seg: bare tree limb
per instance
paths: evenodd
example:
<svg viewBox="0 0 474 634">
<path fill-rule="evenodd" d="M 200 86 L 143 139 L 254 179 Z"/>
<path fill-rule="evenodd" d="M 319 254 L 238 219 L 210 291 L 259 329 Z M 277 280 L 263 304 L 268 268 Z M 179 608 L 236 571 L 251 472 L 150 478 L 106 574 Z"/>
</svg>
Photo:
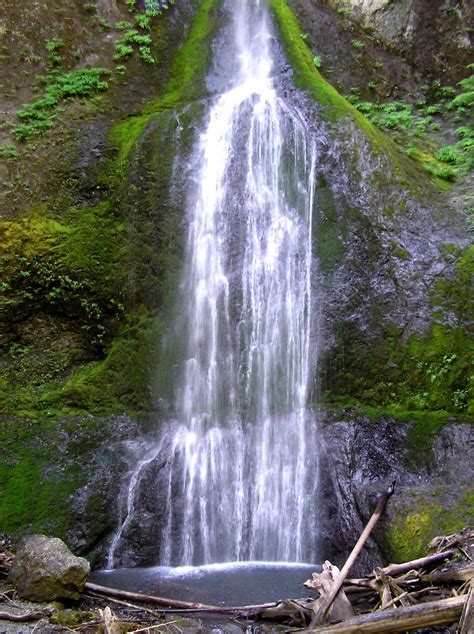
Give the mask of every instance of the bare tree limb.
<svg viewBox="0 0 474 634">
<path fill-rule="evenodd" d="M 17 622 L 25 622 L 30 621 L 39 620 L 46 617 L 50 615 L 50 612 L 40 611 L 33 611 L 26 613 L 13 613 L 6 611 L 0 611 L 0 619 L 5 620 Z"/>
<path fill-rule="evenodd" d="M 320 605 L 312 620 L 311 625 L 313 627 L 318 624 L 324 622 L 330 607 L 339 591 L 351 568 L 376 524 L 384 511 L 386 504 L 388 500 L 394 492 L 395 482 L 393 482 L 387 490 L 383 494 L 379 496 L 376 507 L 370 519 L 334 583 L 330 593 L 325 599 L 320 602 Z"/>
<path fill-rule="evenodd" d="M 454 623 L 459 619 L 466 601 L 466 595 L 458 597 L 450 598 L 432 602 L 420 604 L 402 608 L 379 611 L 354 618 L 335 625 L 325 625 L 308 631 L 332 634 L 378 634 L 382 632 L 404 632 L 439 625 L 446 625 Z"/>
</svg>

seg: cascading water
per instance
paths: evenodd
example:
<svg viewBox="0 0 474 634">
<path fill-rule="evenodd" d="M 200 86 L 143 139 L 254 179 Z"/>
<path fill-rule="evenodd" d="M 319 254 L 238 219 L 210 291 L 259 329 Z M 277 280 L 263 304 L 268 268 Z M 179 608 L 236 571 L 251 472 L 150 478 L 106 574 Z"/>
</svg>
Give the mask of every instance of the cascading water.
<svg viewBox="0 0 474 634">
<path fill-rule="evenodd" d="M 189 233 L 180 295 L 179 338 L 185 351 L 176 392 L 176 418 L 162 434 L 160 442 L 141 460 L 130 478 L 125 515 L 109 551 L 109 567 L 114 567 L 116 550 L 130 524 L 140 515 L 140 481 L 153 463 L 159 464 L 162 525 L 156 540 L 161 565 L 177 565 L 239 560 L 310 561 L 316 556 L 318 460 L 316 427 L 305 411 L 308 389 L 316 356 L 312 340 L 312 301 L 311 292 L 313 187 L 316 158 L 315 140 L 298 109 L 279 94 L 273 75 L 274 39 L 266 1 L 241 0 L 228 3 L 229 22 L 225 58 L 220 60 L 219 78 L 225 90 L 212 101 L 206 126 L 195 148 L 193 170 L 195 182 L 188 197 Z"/>
</svg>

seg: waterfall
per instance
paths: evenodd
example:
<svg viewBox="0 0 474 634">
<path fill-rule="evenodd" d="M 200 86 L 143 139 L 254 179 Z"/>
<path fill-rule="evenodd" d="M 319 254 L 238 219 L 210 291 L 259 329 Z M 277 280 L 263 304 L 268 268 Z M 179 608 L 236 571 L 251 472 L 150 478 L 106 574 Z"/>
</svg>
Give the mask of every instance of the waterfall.
<svg viewBox="0 0 474 634">
<path fill-rule="evenodd" d="M 188 238 L 176 319 L 179 340 L 184 353 L 176 381 L 175 418 L 163 431 L 160 442 L 140 461 L 130 479 L 124 516 L 109 553 L 109 566 L 113 568 L 116 548 L 131 521 L 140 513 L 139 483 L 153 461 L 160 462 L 160 505 L 162 516 L 160 532 L 156 537 L 161 565 L 178 565 L 240 560 L 309 561 L 316 556 L 318 467 L 317 436 L 314 419 L 305 410 L 315 362 L 312 327 L 312 221 L 317 145 L 301 111 L 280 94 L 274 72 L 275 36 L 265 1 L 241 0 L 225 4 L 230 19 L 225 31 L 225 48 L 212 81 L 224 87 L 212 100 L 205 125 L 193 152 L 192 179 L 188 196 Z"/>
</svg>

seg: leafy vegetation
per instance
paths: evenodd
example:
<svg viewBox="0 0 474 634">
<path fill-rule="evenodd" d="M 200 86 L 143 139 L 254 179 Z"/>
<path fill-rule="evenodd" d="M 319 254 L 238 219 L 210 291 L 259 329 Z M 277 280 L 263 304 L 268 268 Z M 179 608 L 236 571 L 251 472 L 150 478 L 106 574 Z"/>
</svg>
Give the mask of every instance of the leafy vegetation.
<svg viewBox="0 0 474 634">
<path fill-rule="evenodd" d="M 20 141 L 28 141 L 33 137 L 42 134 L 53 127 L 59 105 L 66 100 L 78 97 L 88 98 L 108 89 L 109 83 L 103 78 L 109 76 L 111 71 L 101 68 L 77 69 L 67 73 L 57 73 L 49 75 L 44 78 L 46 85 L 42 98 L 24 106 L 16 114 L 24 123 L 14 126 L 12 132 L 15 138 Z"/>
<path fill-rule="evenodd" d="M 17 157 L 19 153 L 18 152 L 17 148 L 12 144 L 5 144 L 7 145 L 0 146 L 0 157 L 6 158 L 9 159 L 13 159 Z"/>
<path fill-rule="evenodd" d="M 134 29 L 129 29 L 124 34 L 123 39 L 118 40 L 116 43 L 116 54 L 113 58 L 116 62 L 132 55 L 134 51 L 133 45 L 137 46 L 139 54 L 142 60 L 148 63 L 155 63 L 155 59 L 151 56 L 151 46 L 152 40 L 150 35 L 140 33 Z"/>
<path fill-rule="evenodd" d="M 450 181 L 474 168 L 474 130 L 465 120 L 474 102 L 474 74 L 459 82 L 458 91 L 451 87 L 435 82 L 431 88 L 426 87 L 427 92 L 431 93 L 431 104 L 425 99 L 417 99 L 414 104 L 401 101 L 378 103 L 361 100 L 359 88 L 352 89 L 347 99 L 376 126 L 393 134 L 396 140 L 406 142 L 407 137 L 411 141 L 406 150 L 408 156 L 420 162 L 426 171 L 435 176 Z M 455 133 L 459 139 L 456 143 L 439 147 L 439 135 L 435 137 L 443 125 L 454 129 L 456 121 L 461 121 L 465 124 L 457 128 Z M 376 86 L 372 84 L 369 88 L 375 90 Z"/>
</svg>

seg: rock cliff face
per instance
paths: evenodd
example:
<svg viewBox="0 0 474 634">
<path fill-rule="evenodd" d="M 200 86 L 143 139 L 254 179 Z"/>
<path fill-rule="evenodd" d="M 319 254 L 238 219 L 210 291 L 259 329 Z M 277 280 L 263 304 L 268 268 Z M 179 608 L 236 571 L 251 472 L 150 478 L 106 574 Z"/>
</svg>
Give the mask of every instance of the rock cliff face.
<svg viewBox="0 0 474 634">
<path fill-rule="evenodd" d="M 327 4 L 336 10 L 346 9 L 361 25 L 372 29 L 384 41 L 392 46 L 416 67 L 426 74 L 434 75 L 450 82 L 460 79 L 464 76 L 465 66 L 471 61 L 470 56 L 474 23 L 474 10 L 471 3 L 464 0 L 455 0 L 448 2 L 441 0 L 329 0 Z"/>
<path fill-rule="evenodd" d="M 334 555 L 342 560 L 347 554 L 347 545 L 354 543 L 371 515 L 378 495 L 395 480 L 397 489 L 389 503 L 382 521 L 377 527 L 372 540 L 359 559 L 358 570 L 366 571 L 380 560 L 411 560 L 423 555 L 427 543 L 437 534 L 453 531 L 471 523 L 473 518 L 472 466 L 469 456 L 474 441 L 471 427 L 467 425 L 448 424 L 436 433 L 430 426 L 402 423 L 388 417 L 381 417 L 375 422 L 347 410 L 343 416 L 324 415 L 321 423 L 325 446 L 327 465 L 327 478 L 325 486 L 326 503 L 331 510 L 327 528 L 328 550 L 335 545 L 343 548 Z M 335 544 L 333 534 L 340 536 L 340 542 Z"/>
<path fill-rule="evenodd" d="M 1 270 L 0 275 L 0 404 L 2 408 L 0 487 L 0 528 L 16 534 L 41 530 L 67 537 L 77 551 L 100 557 L 107 537 L 115 526 L 121 478 L 133 460 L 137 439 L 166 414 L 170 359 L 161 341 L 173 305 L 183 246 L 183 186 L 186 158 L 205 110 L 208 91 L 204 79 L 212 49 L 212 35 L 221 20 L 218 0 L 181 0 L 146 26 L 131 2 L 54 3 L 8 2 L 0 31 L 2 48 L 1 71 L 11 85 L 1 103 L 6 125 L 1 127 L 0 168 L 6 186 L 0 199 Z M 468 443 L 469 388 L 468 290 L 473 272 L 466 225 L 468 174 L 433 158 L 434 147 L 455 142 L 454 127 L 465 124 L 448 120 L 450 101 L 435 101 L 442 88 L 456 100 L 457 82 L 468 76 L 472 10 L 468 2 L 340 2 L 305 0 L 271 1 L 288 60 L 277 71 L 293 77 L 299 89 L 288 88 L 326 128 L 327 139 L 318 176 L 315 242 L 320 302 L 320 373 L 314 387 L 313 405 L 324 403 L 328 411 L 322 421 L 328 452 L 327 509 L 341 536 L 338 551 L 341 555 L 368 515 L 373 493 L 391 479 L 398 479 L 404 502 L 392 501 L 387 522 L 372 553 L 412 554 L 434 530 L 453 530 L 466 519 L 462 509 L 468 500 L 467 463 L 456 496 L 447 495 Z M 420 115 L 397 106 L 386 114 L 380 109 L 395 101 L 413 109 L 417 100 L 447 111 L 422 125 L 439 125 L 428 138 L 418 136 Z M 453 110 L 468 125 L 468 110 Z M 156 61 L 146 61 L 141 45 Z M 349 104 L 331 85 L 353 100 Z"/>
</svg>

